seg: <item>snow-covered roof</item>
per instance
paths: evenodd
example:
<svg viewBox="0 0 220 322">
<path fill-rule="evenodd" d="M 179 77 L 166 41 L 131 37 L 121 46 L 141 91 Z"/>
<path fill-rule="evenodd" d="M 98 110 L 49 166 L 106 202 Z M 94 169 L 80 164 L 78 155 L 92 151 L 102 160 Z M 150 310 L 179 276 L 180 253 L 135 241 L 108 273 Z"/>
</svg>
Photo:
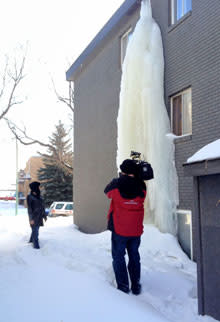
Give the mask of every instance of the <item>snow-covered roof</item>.
<svg viewBox="0 0 220 322">
<path fill-rule="evenodd" d="M 199 162 L 207 160 L 220 159 L 220 139 L 217 140 L 212 142 L 202 148 L 189 158 L 187 159 L 187 163 Z"/>
</svg>

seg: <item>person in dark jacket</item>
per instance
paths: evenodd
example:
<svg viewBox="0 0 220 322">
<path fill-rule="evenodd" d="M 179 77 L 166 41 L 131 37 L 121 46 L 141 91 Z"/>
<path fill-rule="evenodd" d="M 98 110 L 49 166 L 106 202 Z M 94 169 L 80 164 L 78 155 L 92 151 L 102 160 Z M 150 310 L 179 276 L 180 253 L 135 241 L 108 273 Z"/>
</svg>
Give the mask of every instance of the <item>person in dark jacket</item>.
<svg viewBox="0 0 220 322">
<path fill-rule="evenodd" d="M 108 229 L 112 231 L 112 248 L 113 268 L 117 284 L 117 288 L 126 293 L 130 293 L 128 273 L 130 278 L 131 286 L 131 290 L 133 294 L 137 295 L 141 293 L 140 275 L 141 271 L 139 248 L 143 231 L 144 207 L 144 201 L 146 197 L 146 183 L 138 178 L 138 167 L 134 160 L 127 159 L 123 161 L 120 167 L 121 171 L 119 178 L 113 179 L 106 187 L 104 191 L 107 197 L 111 199 L 111 202 L 108 214 Z M 126 266 L 125 255 L 127 249 L 128 259 L 129 257 L 128 266 Z"/>
<path fill-rule="evenodd" d="M 32 231 L 29 242 L 34 244 L 33 245 L 34 249 L 39 249 L 39 242 L 38 238 L 39 234 L 39 227 L 44 225 L 43 224 L 43 218 L 46 222 L 47 218 L 43 202 L 43 200 L 40 193 L 40 187 L 39 189 L 40 183 L 36 181 L 31 183 L 30 182 L 29 186 L 31 190 L 30 194 L 27 196 L 27 200 L 28 212 L 29 220 Z"/>
</svg>

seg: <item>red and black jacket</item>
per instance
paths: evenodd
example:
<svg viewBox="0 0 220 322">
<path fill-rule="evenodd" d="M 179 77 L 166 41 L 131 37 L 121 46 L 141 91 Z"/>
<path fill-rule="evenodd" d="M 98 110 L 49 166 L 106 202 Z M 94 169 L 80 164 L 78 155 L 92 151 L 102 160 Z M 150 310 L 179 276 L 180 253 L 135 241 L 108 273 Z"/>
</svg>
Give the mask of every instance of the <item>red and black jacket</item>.
<svg viewBox="0 0 220 322">
<path fill-rule="evenodd" d="M 111 199 L 111 202 L 108 214 L 108 229 L 122 236 L 140 236 L 143 232 L 144 206 L 144 202 L 146 195 L 146 186 L 144 182 L 139 180 L 136 178 L 125 175 L 121 175 L 120 177 L 112 180 L 106 187 L 104 191 L 107 196 Z"/>
</svg>

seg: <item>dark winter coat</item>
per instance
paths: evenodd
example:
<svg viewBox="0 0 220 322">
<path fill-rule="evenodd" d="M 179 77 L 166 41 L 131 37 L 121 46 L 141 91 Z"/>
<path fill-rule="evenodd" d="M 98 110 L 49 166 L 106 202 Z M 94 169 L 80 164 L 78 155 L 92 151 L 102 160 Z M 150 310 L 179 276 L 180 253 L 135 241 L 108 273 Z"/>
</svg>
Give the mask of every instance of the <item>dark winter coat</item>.
<svg viewBox="0 0 220 322">
<path fill-rule="evenodd" d="M 140 236 L 143 232 L 144 206 L 144 201 L 146 197 L 146 186 L 144 182 L 132 177 L 125 175 L 121 175 L 120 177 L 112 180 L 106 187 L 104 191 L 107 196 L 111 199 L 111 202 L 108 214 L 108 229 L 109 229 L 122 236 Z"/>
<path fill-rule="evenodd" d="M 42 196 L 37 196 L 35 195 L 31 192 L 27 197 L 27 203 L 28 209 L 29 221 L 34 220 L 34 226 L 43 226 L 43 219 L 47 220 L 46 219 L 46 216 L 43 200 L 41 197 Z"/>
</svg>

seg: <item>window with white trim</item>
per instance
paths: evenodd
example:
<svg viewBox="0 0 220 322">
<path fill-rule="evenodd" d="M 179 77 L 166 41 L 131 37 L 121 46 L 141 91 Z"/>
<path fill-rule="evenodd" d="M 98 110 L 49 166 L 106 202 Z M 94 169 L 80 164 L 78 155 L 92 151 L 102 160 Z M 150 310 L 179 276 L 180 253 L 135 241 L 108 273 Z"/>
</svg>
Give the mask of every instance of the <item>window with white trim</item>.
<svg viewBox="0 0 220 322">
<path fill-rule="evenodd" d="M 192 0 L 170 0 L 171 6 L 171 24 L 174 24 L 180 19 L 187 13 L 192 10 Z"/>
<path fill-rule="evenodd" d="M 192 93 L 191 88 L 189 88 L 173 96 L 171 96 L 171 125 L 173 134 L 180 136 L 190 134 L 188 135 L 192 134 Z"/>
<path fill-rule="evenodd" d="M 121 67 L 122 67 L 125 56 L 128 43 L 130 37 L 132 33 L 132 28 L 129 28 L 121 37 L 121 53 L 120 57 L 121 63 Z"/>
</svg>

